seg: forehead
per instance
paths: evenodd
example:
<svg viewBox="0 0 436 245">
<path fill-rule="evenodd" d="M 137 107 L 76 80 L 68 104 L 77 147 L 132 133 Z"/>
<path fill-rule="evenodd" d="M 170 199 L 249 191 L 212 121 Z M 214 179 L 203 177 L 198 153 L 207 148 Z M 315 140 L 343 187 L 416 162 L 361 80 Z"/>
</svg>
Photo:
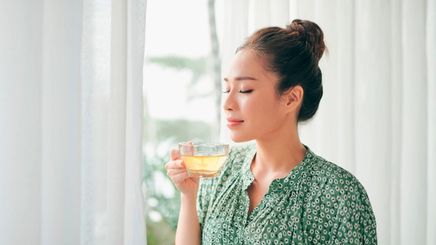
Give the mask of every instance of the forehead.
<svg viewBox="0 0 436 245">
<path fill-rule="evenodd" d="M 267 69 L 268 62 L 267 59 L 251 49 L 244 49 L 237 52 L 233 58 L 229 66 L 225 77 L 230 80 L 235 77 L 248 76 L 254 77 L 259 80 L 266 80 L 264 79 L 270 80 L 270 79 L 274 80 L 278 79 L 275 73 Z"/>
</svg>

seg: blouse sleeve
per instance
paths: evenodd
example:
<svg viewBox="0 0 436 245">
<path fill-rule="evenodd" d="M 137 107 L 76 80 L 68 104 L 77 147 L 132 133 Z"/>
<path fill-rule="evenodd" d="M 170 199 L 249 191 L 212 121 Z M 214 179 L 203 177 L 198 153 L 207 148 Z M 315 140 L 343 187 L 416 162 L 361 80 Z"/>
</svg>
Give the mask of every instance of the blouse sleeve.
<svg viewBox="0 0 436 245">
<path fill-rule="evenodd" d="M 337 215 L 337 228 L 333 244 L 377 244 L 376 225 L 375 217 L 367 194 L 361 185 L 359 184 L 356 189 L 356 193 L 351 194 L 349 199 L 344 202 L 339 209 Z"/>
<path fill-rule="evenodd" d="M 210 199 L 212 193 L 211 188 L 213 185 L 213 179 L 206 179 L 202 178 L 201 180 L 200 178 L 200 184 L 197 196 L 197 213 L 200 225 L 202 227 L 204 223 L 205 217 L 207 212 L 207 208 L 209 203 L 209 199 Z"/>
</svg>

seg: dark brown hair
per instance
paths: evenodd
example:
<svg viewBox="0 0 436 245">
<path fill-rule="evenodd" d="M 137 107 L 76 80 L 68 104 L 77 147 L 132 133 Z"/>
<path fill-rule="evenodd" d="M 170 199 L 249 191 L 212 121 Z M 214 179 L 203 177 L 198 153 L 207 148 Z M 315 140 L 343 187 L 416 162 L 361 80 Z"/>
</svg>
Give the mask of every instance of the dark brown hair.
<svg viewBox="0 0 436 245">
<path fill-rule="evenodd" d="M 286 28 L 274 27 L 269 27 L 261 29 L 251 35 L 237 51 L 247 48 L 251 48 L 267 58 L 268 62 L 268 69 L 278 74 L 280 79 L 277 88 L 278 93 L 281 94 L 294 86 L 299 85 L 303 88 L 304 92 L 303 101 L 298 117 L 298 121 L 304 121 L 313 117 L 317 110 L 323 94 L 322 79 L 322 74 L 320 69 L 318 63 L 326 47 L 323 40 L 323 32 L 316 23 L 306 20 L 295 19 Z"/>
</svg>

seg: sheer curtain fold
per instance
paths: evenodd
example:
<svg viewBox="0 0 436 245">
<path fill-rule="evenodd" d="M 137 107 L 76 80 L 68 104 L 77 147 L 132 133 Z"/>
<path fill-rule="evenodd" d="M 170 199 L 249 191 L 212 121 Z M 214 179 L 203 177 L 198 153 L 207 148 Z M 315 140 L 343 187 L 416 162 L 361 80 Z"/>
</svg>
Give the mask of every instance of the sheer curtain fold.
<svg viewBox="0 0 436 245">
<path fill-rule="evenodd" d="M 436 70 L 433 68 L 436 67 L 436 48 L 434 44 L 436 41 L 436 0 L 428 0 L 426 3 L 426 36 L 427 78 L 428 82 L 427 91 L 427 111 L 428 121 L 427 125 L 428 129 L 427 138 L 427 142 L 428 146 L 427 151 L 427 162 L 429 163 L 427 167 L 427 244 L 436 244 L 436 233 L 433 231 L 436 230 L 436 209 L 434 208 L 436 205 Z"/>
<path fill-rule="evenodd" d="M 89 51 L 83 53 L 87 62 L 86 66 L 94 67 L 86 77 L 91 78 L 85 83 L 97 90 L 89 97 L 98 101 L 92 108 L 88 108 L 87 132 L 95 141 L 91 140 L 90 147 L 95 148 L 88 157 L 83 158 L 84 167 L 81 172 L 96 178 L 91 182 L 84 182 L 84 190 L 94 190 L 93 195 L 89 195 L 82 202 L 82 208 L 89 213 L 82 222 L 84 227 L 88 227 L 82 235 L 82 242 L 86 244 L 145 244 L 145 230 L 142 195 L 142 124 L 143 120 L 142 93 L 142 69 L 144 49 L 145 21 L 145 1 L 141 0 L 124 1 L 120 0 L 114 0 L 110 3 L 103 1 L 90 1 L 83 7 L 95 9 L 87 19 L 94 28 L 104 30 L 96 36 L 94 32 L 89 33 L 84 48 Z M 107 57 L 107 61 L 101 60 L 102 56 Z M 95 118 L 95 114 L 101 117 Z"/>
<path fill-rule="evenodd" d="M 355 29 L 355 53 L 354 66 L 355 74 L 353 80 L 355 87 L 354 93 L 355 139 L 355 174 L 365 187 L 370 198 L 376 216 L 380 243 L 385 244 L 384 236 L 389 230 L 389 218 L 387 210 L 389 210 L 389 185 L 391 180 L 390 169 L 390 154 L 391 136 L 389 130 L 392 124 L 389 114 L 391 107 L 391 87 L 390 61 L 391 53 L 389 40 L 390 36 L 389 26 L 390 18 L 390 8 L 386 2 L 368 1 L 356 2 Z M 342 165 L 342 160 L 337 162 Z"/>
<path fill-rule="evenodd" d="M 126 171 L 125 180 L 127 188 L 126 187 L 125 199 L 130 201 L 125 204 L 124 226 L 124 238 L 125 244 L 137 245 L 146 243 L 145 231 L 145 219 L 142 190 L 143 174 L 143 150 L 142 146 L 143 132 L 143 74 L 145 35 L 145 26 L 146 0 L 136 1 L 127 2 L 127 55 L 128 59 L 127 66 L 127 81 L 128 87 L 127 91 L 126 112 Z"/>
<path fill-rule="evenodd" d="M 146 0 L 110 1 L 99 0 L 61 1 L 45 0 L 28 2 L 19 0 L 11 2 L 1 1 L 1 30 L 4 38 L 0 42 L 0 60 L 0 164 L 0 197 L 0 244 L 33 244 L 37 245 L 64 244 L 110 244 L 141 245 L 146 244 L 142 194 L 142 126 L 143 122 L 142 95 L 142 69 L 144 49 L 145 14 Z"/>
<path fill-rule="evenodd" d="M 435 244 L 436 214 L 433 208 L 436 204 L 436 81 L 435 70 L 436 50 L 432 44 L 436 42 L 436 0 L 382 2 L 373 0 L 352 2 L 340 0 L 332 1 L 307 0 L 272 1 L 262 2 L 253 0 L 241 2 L 237 5 L 226 5 L 225 11 L 233 23 L 223 32 L 223 54 L 223 63 L 227 65 L 239 43 L 235 43 L 235 37 L 225 33 L 235 33 L 240 38 L 265 25 L 283 25 L 296 18 L 315 20 L 324 31 L 328 49 L 320 64 L 323 73 L 324 95 L 318 112 L 313 120 L 300 126 L 300 135 L 303 141 L 319 154 L 345 168 L 357 176 L 368 192 L 377 218 L 379 244 Z M 283 23 L 277 23 L 271 16 L 286 16 L 290 18 Z M 239 14 L 241 7 L 249 12 Z M 242 26 L 246 27 L 243 32 L 237 30 Z M 223 132 L 223 140 L 229 138 Z M 282 4 L 282 9 L 276 4 Z"/>
<path fill-rule="evenodd" d="M 401 242 L 405 244 L 425 244 L 427 236 L 427 214 L 427 175 L 426 173 L 428 165 L 427 152 L 427 138 L 428 134 L 427 121 L 427 90 L 428 83 L 427 76 L 426 45 L 426 0 L 418 1 L 402 1 L 402 17 L 399 23 L 402 27 L 402 53 L 403 57 L 402 62 L 402 101 L 401 153 L 400 186 L 401 190 L 400 201 L 401 208 L 400 216 L 401 228 L 400 230 Z"/>
<path fill-rule="evenodd" d="M 400 205 L 401 190 L 400 186 L 401 180 L 401 170 L 400 166 L 401 160 L 401 149 L 402 135 L 401 131 L 402 123 L 402 87 L 399 82 L 403 80 L 402 71 L 402 63 L 403 55 L 401 51 L 402 47 L 401 41 L 402 27 L 398 22 L 401 18 L 401 11 L 402 7 L 400 1 L 392 1 L 390 9 L 390 35 L 391 67 L 390 71 L 391 77 L 391 107 L 390 114 L 391 122 L 395 122 L 397 123 L 392 123 L 390 131 L 391 138 L 390 147 L 390 176 L 391 180 L 389 198 L 389 212 L 384 212 L 390 216 L 388 220 L 384 221 L 389 225 L 389 235 L 382 235 L 385 239 L 389 239 L 390 243 L 388 244 L 401 244 L 400 230 L 401 226 L 401 214 L 400 216 L 401 209 Z M 379 217 L 377 222 L 380 222 Z"/>
<path fill-rule="evenodd" d="M 15 1 L 1 1 L 0 28 L 2 35 L 0 42 L 0 190 L 0 244 L 31 244 L 35 241 L 41 241 L 41 184 L 41 165 L 42 149 L 41 145 L 42 127 L 41 107 L 42 99 L 41 77 L 42 13 L 42 0 L 30 1 L 19 0 Z M 18 230 L 25 231 L 19 233 Z"/>
<path fill-rule="evenodd" d="M 62 241 L 63 244 L 79 244 L 80 238 L 80 198 L 81 184 L 80 180 L 81 130 L 81 108 L 80 99 L 81 95 L 80 72 L 81 55 L 80 57 L 82 16 L 82 1 L 67 1 L 45 0 L 43 9 L 42 36 L 42 78 L 41 91 L 42 133 L 41 144 L 42 148 L 41 185 L 41 235 L 41 244 L 53 245 L 58 244 Z"/>
<path fill-rule="evenodd" d="M 355 73 L 354 59 L 355 55 L 355 47 L 354 22 L 353 17 L 355 13 L 355 5 L 354 1 L 343 1 L 335 5 L 336 17 L 330 19 L 336 23 L 334 32 L 336 36 L 336 42 L 329 41 L 327 38 L 326 43 L 328 50 L 323 59 L 325 59 L 324 63 L 331 61 L 326 59 L 330 56 L 329 51 L 331 44 L 342 48 L 333 48 L 337 54 L 335 56 L 337 60 L 332 70 L 336 73 L 336 77 L 338 84 L 337 89 L 334 90 L 342 96 L 335 96 L 338 110 L 343 119 L 335 121 L 338 129 L 337 135 L 338 140 L 337 145 L 337 156 L 342 156 L 343 166 L 353 172 L 355 171 L 355 130 L 355 115 L 354 110 L 355 84 L 351 82 L 354 79 Z"/>
</svg>

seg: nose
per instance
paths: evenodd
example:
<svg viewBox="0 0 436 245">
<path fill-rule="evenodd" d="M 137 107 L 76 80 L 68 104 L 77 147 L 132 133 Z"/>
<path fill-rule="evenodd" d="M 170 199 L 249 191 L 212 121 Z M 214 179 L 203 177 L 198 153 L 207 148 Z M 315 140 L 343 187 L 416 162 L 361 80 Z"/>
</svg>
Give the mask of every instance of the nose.
<svg viewBox="0 0 436 245">
<path fill-rule="evenodd" d="M 237 108 L 237 104 L 232 91 L 224 95 L 223 103 L 223 107 L 224 111 L 233 111 Z"/>
</svg>

